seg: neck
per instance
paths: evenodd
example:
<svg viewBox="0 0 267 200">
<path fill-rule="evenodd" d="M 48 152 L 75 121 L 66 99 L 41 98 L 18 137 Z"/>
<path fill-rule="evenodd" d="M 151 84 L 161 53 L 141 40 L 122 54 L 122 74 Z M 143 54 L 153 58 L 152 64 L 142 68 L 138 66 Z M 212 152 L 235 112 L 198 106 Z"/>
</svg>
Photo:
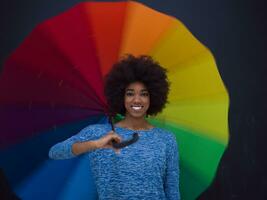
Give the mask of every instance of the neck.
<svg viewBox="0 0 267 200">
<path fill-rule="evenodd" d="M 125 119 L 119 123 L 124 127 L 135 130 L 146 129 L 152 128 L 151 127 L 151 125 L 146 121 L 144 117 L 138 118 L 136 118 L 129 116 L 128 117 L 126 113 Z"/>
</svg>

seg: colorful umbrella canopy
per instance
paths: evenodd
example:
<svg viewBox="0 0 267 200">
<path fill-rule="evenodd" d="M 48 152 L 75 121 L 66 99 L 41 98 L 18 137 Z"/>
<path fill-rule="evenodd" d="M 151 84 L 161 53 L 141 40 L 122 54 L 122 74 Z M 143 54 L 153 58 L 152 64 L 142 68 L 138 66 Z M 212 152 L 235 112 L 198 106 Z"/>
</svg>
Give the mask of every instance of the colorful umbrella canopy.
<svg viewBox="0 0 267 200">
<path fill-rule="evenodd" d="M 124 54 L 143 55 L 150 55 L 168 70 L 168 75 L 171 85 L 168 105 L 161 114 L 153 118 L 149 118 L 150 122 L 156 125 L 172 131 L 176 135 L 180 153 L 180 164 L 181 172 L 180 181 L 181 195 L 183 199 L 195 199 L 211 182 L 215 174 L 219 161 L 228 143 L 228 112 L 229 100 L 227 92 L 218 72 L 214 58 L 209 50 L 197 40 L 179 20 L 133 1 L 123 2 L 92 2 L 80 3 L 69 10 L 38 25 L 16 50 L 8 57 L 0 77 L 0 116 L 2 133 L 0 146 L 3 155 L 15 155 L 14 150 L 18 145 L 21 149 L 30 148 L 34 143 L 30 138 L 39 138 L 39 145 L 44 141 L 52 141 L 60 132 L 62 138 L 69 136 L 64 125 L 71 126 L 83 125 L 101 120 L 103 114 L 108 112 L 103 91 L 103 78 L 108 72 L 113 64 Z M 88 190 L 74 185 L 81 183 L 79 173 L 85 162 L 82 157 L 79 166 L 77 162 L 65 161 L 57 164 L 45 161 L 46 157 L 33 168 L 28 168 L 28 177 L 21 177 L 16 191 L 23 196 L 28 196 L 34 186 L 36 192 L 36 184 L 50 174 L 61 178 L 54 182 L 56 188 L 62 187 L 57 199 L 68 199 L 72 196 L 70 188 L 84 191 L 85 196 L 80 198 L 89 198 L 85 195 L 96 196 L 93 192 L 88 194 Z M 66 169 L 57 174 L 53 171 L 62 167 Z M 61 127 L 61 131 L 52 131 L 53 127 Z M 63 184 L 67 176 L 70 181 Z M 38 192 L 39 197 L 48 198 Z M 45 130 L 51 130 L 44 135 Z M 69 170 L 65 167 L 68 162 Z M 55 195 L 55 190 L 50 193 Z"/>
</svg>

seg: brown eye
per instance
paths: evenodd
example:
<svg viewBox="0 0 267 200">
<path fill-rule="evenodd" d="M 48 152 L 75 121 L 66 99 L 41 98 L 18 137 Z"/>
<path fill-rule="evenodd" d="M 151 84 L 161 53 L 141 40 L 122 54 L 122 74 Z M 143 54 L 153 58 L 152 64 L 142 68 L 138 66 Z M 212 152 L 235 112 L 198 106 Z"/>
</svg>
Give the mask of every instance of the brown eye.
<svg viewBox="0 0 267 200">
<path fill-rule="evenodd" d="M 145 97 L 149 96 L 149 93 L 148 92 L 145 92 L 141 93 L 141 96 L 145 96 Z"/>
<path fill-rule="evenodd" d="M 126 92 L 125 95 L 128 96 L 133 96 L 135 94 L 132 92 Z"/>
</svg>

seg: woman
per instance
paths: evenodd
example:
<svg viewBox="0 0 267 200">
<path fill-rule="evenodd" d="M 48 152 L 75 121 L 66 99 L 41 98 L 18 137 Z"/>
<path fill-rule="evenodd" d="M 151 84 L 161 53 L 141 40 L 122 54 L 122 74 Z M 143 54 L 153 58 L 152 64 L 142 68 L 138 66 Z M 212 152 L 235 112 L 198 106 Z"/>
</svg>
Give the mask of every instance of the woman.
<svg viewBox="0 0 267 200">
<path fill-rule="evenodd" d="M 115 132 L 111 130 L 110 124 L 101 124 L 91 125 L 85 128 L 78 134 L 62 142 L 55 145 L 50 149 L 49 156 L 53 159 L 65 159 L 87 153 L 89 158 L 97 189 L 100 200 L 148 199 L 155 200 L 160 199 L 175 200 L 180 199 L 179 183 L 178 153 L 176 139 L 173 134 L 165 130 L 153 126 L 146 120 L 146 116 L 151 115 L 155 115 L 162 111 L 166 103 L 169 89 L 169 85 L 166 74 L 166 70 L 160 66 L 157 62 L 153 61 L 151 57 L 145 56 L 136 57 L 128 55 L 114 65 L 110 73 L 107 75 L 105 85 L 105 93 L 109 107 L 113 113 L 124 115 L 124 119 L 115 124 Z M 114 147 L 114 141 L 118 143 L 130 139 L 133 133 L 138 133 L 139 137 L 138 141 L 124 148 L 120 149 Z"/>
</svg>

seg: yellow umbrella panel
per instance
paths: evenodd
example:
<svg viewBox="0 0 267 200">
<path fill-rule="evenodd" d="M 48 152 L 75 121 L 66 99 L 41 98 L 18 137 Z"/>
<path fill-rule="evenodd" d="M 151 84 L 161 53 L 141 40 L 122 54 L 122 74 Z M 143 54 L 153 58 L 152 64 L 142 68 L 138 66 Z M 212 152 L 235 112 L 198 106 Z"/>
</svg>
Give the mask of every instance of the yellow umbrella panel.
<svg viewBox="0 0 267 200">
<path fill-rule="evenodd" d="M 136 55 L 148 54 L 152 57 L 168 70 L 168 77 L 171 84 L 170 94 L 168 100 L 169 102 L 163 112 L 156 117 L 149 119 L 151 123 L 171 131 L 176 135 L 177 141 L 179 146 L 180 160 L 180 181 L 181 195 L 183 199 L 194 199 L 209 186 L 213 179 L 220 160 L 228 142 L 228 115 L 229 99 L 227 91 L 218 72 L 215 60 L 208 48 L 199 42 L 181 22 L 174 18 L 154 10 L 136 2 L 128 2 L 127 19 L 124 25 L 120 50 L 120 55 L 130 53 Z"/>
</svg>

